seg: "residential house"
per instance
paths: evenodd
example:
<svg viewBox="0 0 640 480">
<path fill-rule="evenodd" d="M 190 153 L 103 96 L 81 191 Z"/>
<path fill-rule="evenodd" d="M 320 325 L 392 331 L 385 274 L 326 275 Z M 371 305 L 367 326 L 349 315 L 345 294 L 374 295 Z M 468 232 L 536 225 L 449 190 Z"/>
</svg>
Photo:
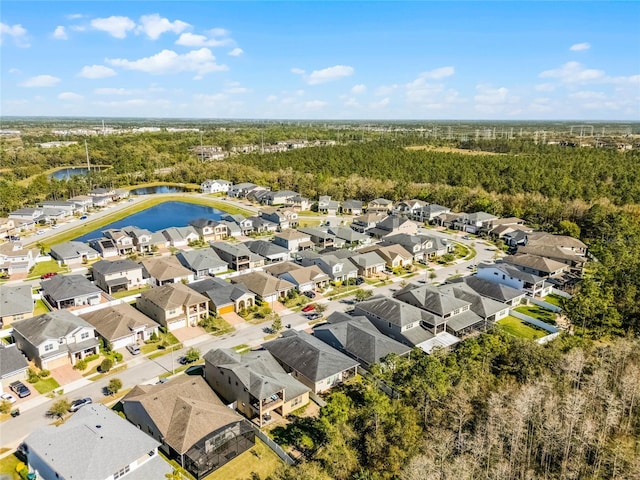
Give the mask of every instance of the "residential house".
<svg viewBox="0 0 640 480">
<path fill-rule="evenodd" d="M 440 292 L 446 295 L 454 296 L 457 299 L 470 302 L 470 310 L 483 319 L 485 323 L 484 328 L 486 329 L 491 327 L 499 320 L 509 315 L 509 307 L 503 303 L 481 295 L 463 282 L 445 284 L 437 287 Z"/>
<path fill-rule="evenodd" d="M 450 212 L 444 212 L 434 217 L 433 222 L 439 226 L 447 228 L 454 228 L 454 225 L 461 223 L 466 214 L 462 213 Z"/>
<path fill-rule="evenodd" d="M 385 268 L 385 260 L 375 252 L 371 251 L 366 253 L 356 253 L 348 259 L 358 268 L 358 275 L 366 278 L 372 277 L 384 272 Z"/>
<path fill-rule="evenodd" d="M 23 248 L 22 243 L 11 242 L 0 245 L 0 272 L 8 275 L 19 274 L 28 274 L 31 269 L 36 263 L 40 255 L 39 249 L 35 248 Z"/>
<path fill-rule="evenodd" d="M 393 213 L 396 214 L 406 216 L 413 219 L 414 214 L 419 211 L 427 205 L 427 203 L 421 200 L 415 199 L 410 200 L 406 200 L 399 202 L 395 205 L 393 209 Z"/>
<path fill-rule="evenodd" d="M 340 248 L 345 248 L 361 246 L 370 244 L 372 238 L 362 233 L 356 231 L 351 228 L 342 226 L 332 226 L 328 228 L 328 232 L 334 235 L 335 239 L 334 242 L 334 246 Z"/>
<path fill-rule="evenodd" d="M 304 331 L 289 330 L 281 337 L 264 344 L 263 348 L 271 353 L 286 372 L 290 372 L 292 376 L 308 387 L 316 394 L 326 391 L 356 375 L 359 363 L 351 358 Z"/>
<path fill-rule="evenodd" d="M 109 229 L 102 232 L 104 237 L 110 239 L 113 243 L 117 249 L 119 255 L 128 255 L 135 252 L 136 250 L 133 240 L 124 230 L 120 229 Z"/>
<path fill-rule="evenodd" d="M 408 355 L 411 350 L 409 346 L 403 344 L 384 335 L 364 316 L 353 317 L 343 312 L 336 311 L 327 317 L 327 323 L 314 327 L 313 336 L 356 360 L 368 369 L 374 364 L 382 362 L 390 354 L 401 356 Z"/>
<path fill-rule="evenodd" d="M 182 283 L 171 283 L 142 292 L 136 303 L 136 308 L 155 321 L 171 331 L 185 327 L 192 327 L 197 325 L 199 321 L 209 316 L 209 301 L 207 297 L 198 293 Z"/>
<path fill-rule="evenodd" d="M 479 263 L 477 267 L 477 276 L 483 279 L 506 285 L 524 292 L 531 296 L 538 296 L 543 297 L 549 294 L 552 288 L 551 284 L 545 282 L 544 278 L 523 271 L 510 264 L 499 261 L 490 263 Z"/>
<path fill-rule="evenodd" d="M 16 222 L 14 219 L 10 219 L 5 217 L 0 217 L 0 239 L 4 239 L 13 236 L 17 236 Z"/>
<path fill-rule="evenodd" d="M 278 231 L 278 225 L 275 223 L 258 216 L 252 216 L 247 218 L 247 220 L 250 220 L 252 224 L 252 228 L 255 233 L 272 233 Z"/>
<path fill-rule="evenodd" d="M 162 230 L 161 232 L 171 246 L 176 248 L 188 246 L 190 243 L 198 241 L 200 237 L 196 230 L 191 226 L 184 227 L 172 227 Z"/>
<path fill-rule="evenodd" d="M 88 196 L 95 197 L 100 197 L 107 196 L 112 197 L 116 195 L 116 193 L 114 189 L 102 188 L 103 187 L 98 187 L 91 190 L 87 193 Z"/>
<path fill-rule="evenodd" d="M 509 306 L 517 306 L 525 299 L 526 293 L 518 289 L 516 289 L 507 285 L 484 279 L 474 275 L 455 279 L 458 282 L 462 282 L 475 292 L 483 296 L 497 301 Z"/>
<path fill-rule="evenodd" d="M 287 261 L 290 255 L 288 250 L 285 248 L 268 241 L 262 240 L 258 240 L 254 241 L 243 242 L 251 252 L 265 258 L 265 264 Z"/>
<path fill-rule="evenodd" d="M 531 233 L 532 229 L 524 226 L 515 226 L 505 225 L 496 227 L 490 232 L 490 236 L 495 239 L 497 238 L 501 238 L 505 244 L 512 248 L 517 248 L 526 245 L 527 237 L 528 233 Z"/>
<path fill-rule="evenodd" d="M 263 265 L 264 259 L 250 251 L 245 244 L 231 244 L 224 242 L 215 242 L 210 244 L 212 249 L 217 253 L 220 258 L 228 264 L 229 268 L 238 271 L 243 271 Z"/>
<path fill-rule="evenodd" d="M 347 259 L 343 259 L 331 254 L 327 254 L 312 258 L 308 258 L 302 259 L 302 265 L 304 266 L 317 265 L 323 272 L 329 276 L 332 282 L 345 282 L 351 279 L 355 279 L 358 274 L 358 268 Z"/>
<path fill-rule="evenodd" d="M 228 237 L 238 238 L 242 236 L 242 231 L 240 228 L 235 222 L 226 220 L 219 220 L 222 225 L 226 226 L 228 234 Z"/>
<path fill-rule="evenodd" d="M 313 247 L 315 245 L 311 240 L 311 236 L 302 232 L 295 230 L 286 229 L 278 233 L 274 236 L 273 243 L 282 247 L 286 248 L 289 252 L 294 253 L 300 251 L 307 250 Z"/>
<path fill-rule="evenodd" d="M 110 261 L 102 260 L 95 263 L 92 267 L 92 275 L 94 283 L 108 294 L 140 288 L 148 283 L 143 273 L 143 266 L 129 259 L 123 259 L 121 260 Z"/>
<path fill-rule="evenodd" d="M 50 209 L 65 210 L 69 215 L 79 210 L 78 205 L 72 201 L 66 200 L 54 200 L 50 201 L 42 201 L 42 209 Z"/>
<path fill-rule="evenodd" d="M 157 450 L 159 442 L 119 416 L 116 412 L 99 403 L 93 403 L 82 408 L 59 426 L 51 425 L 36 430 L 27 436 L 23 443 L 29 470 L 39 479 L 50 480 L 70 480 L 77 479 L 112 480 L 163 479 L 173 471 L 173 467 L 159 456 Z"/>
<path fill-rule="evenodd" d="M 417 234 L 417 225 L 412 221 L 397 215 L 390 215 L 378 223 L 377 223 L 375 227 L 367 231 L 368 234 L 376 238 L 382 238 L 391 235 L 404 234 L 413 235 Z"/>
<path fill-rule="evenodd" d="M 128 421 L 161 443 L 160 449 L 197 479 L 202 479 L 237 456 L 253 447 L 255 443 L 255 433 L 250 424 L 236 412 L 225 405 L 201 376 L 192 376 L 184 375 L 164 384 L 135 386 L 122 400 L 123 411 Z"/>
<path fill-rule="evenodd" d="M 70 241 L 51 246 L 50 251 L 50 256 L 61 264 L 72 265 L 76 265 L 86 263 L 97 259 L 100 257 L 100 253 L 83 242 L 75 241 Z"/>
<path fill-rule="evenodd" d="M 31 285 L 25 284 L 12 286 L 6 285 L 0 285 L 0 325 L 5 326 L 9 325 L 13 322 L 22 320 L 33 316 L 34 307 L 35 303 L 32 294 L 32 289 Z"/>
<path fill-rule="evenodd" d="M 291 228 L 296 228 L 298 225 L 298 213 L 290 209 L 280 208 L 266 207 L 261 209 L 259 213 L 260 217 L 274 223 L 278 226 L 278 230 L 281 231 Z"/>
<path fill-rule="evenodd" d="M 343 202 L 341 209 L 343 214 L 354 215 L 358 216 L 362 214 L 363 210 L 363 202 L 359 200 L 349 199 Z"/>
<path fill-rule="evenodd" d="M 71 364 L 72 365 L 90 355 L 99 354 L 99 347 L 94 327 L 81 318 L 65 310 L 51 312 L 13 323 L 13 337 L 18 348 L 41 369 L 51 369 Z"/>
<path fill-rule="evenodd" d="M 106 345 L 109 345 L 112 350 L 119 350 L 128 346 L 144 342 L 150 339 L 153 334 L 158 334 L 158 329 L 159 325 L 148 317 L 127 303 L 121 303 L 80 315 L 87 323 L 93 326 L 98 337 L 102 338 Z"/>
<path fill-rule="evenodd" d="M 518 227 L 529 228 L 524 225 L 525 221 L 517 217 L 507 217 L 503 218 L 498 218 L 489 222 L 485 223 L 483 231 L 484 231 L 493 237 L 492 233 L 497 227 L 503 227 L 520 228 Z"/>
<path fill-rule="evenodd" d="M 259 199 L 261 204 L 270 205 L 284 205 L 289 198 L 300 196 L 300 194 L 296 192 L 289 190 L 282 190 L 273 192 L 270 191 L 263 195 Z"/>
<path fill-rule="evenodd" d="M 394 294 L 394 298 L 428 312 L 432 315 L 432 321 L 425 322 L 430 331 L 435 334 L 447 331 L 453 335 L 460 336 L 472 331 L 487 328 L 484 319 L 471 310 L 471 302 L 442 292 L 436 287 L 429 285 L 418 286 L 410 284 Z"/>
<path fill-rule="evenodd" d="M 33 222 L 36 223 L 40 220 L 44 219 L 44 209 L 40 208 L 25 207 L 11 212 L 9 214 L 9 219 Z"/>
<path fill-rule="evenodd" d="M 435 257 L 438 253 L 438 249 L 434 247 L 434 237 L 419 235 L 402 234 L 402 233 L 384 237 L 384 241 L 379 244 L 384 246 L 391 245 L 399 245 L 401 246 L 413 255 L 413 260 L 418 262 L 425 263 L 431 258 Z M 447 253 L 447 249 L 445 249 L 443 253 Z M 451 249 L 454 249 L 451 244 Z"/>
<path fill-rule="evenodd" d="M 96 196 L 91 196 L 92 202 L 92 206 L 96 208 L 102 208 L 106 207 L 114 201 L 114 197 L 109 195 L 101 196 Z M 115 190 L 114 193 L 115 195 Z"/>
<path fill-rule="evenodd" d="M 76 205 L 78 211 L 85 212 L 93 206 L 93 198 L 87 195 L 81 195 L 75 196 L 70 198 L 69 201 Z"/>
<path fill-rule="evenodd" d="M 350 226 L 350 228 L 357 232 L 362 233 L 368 233 L 372 229 L 376 227 L 376 225 L 388 216 L 384 213 L 367 213 L 354 218 Z"/>
<path fill-rule="evenodd" d="M 327 231 L 328 230 L 316 227 L 301 227 L 297 230 L 309 236 L 311 240 L 316 246 L 318 249 L 322 249 L 329 248 L 333 247 L 335 243 L 335 236 Z"/>
<path fill-rule="evenodd" d="M 448 346 L 456 343 L 459 339 L 451 334 L 441 331 L 437 335 L 433 333 L 435 320 L 433 315 L 419 308 L 393 298 L 376 295 L 366 300 L 359 302 L 354 306 L 353 316 L 364 316 L 383 334 L 403 344 L 413 347 L 418 347 L 428 353 L 436 346 Z"/>
<path fill-rule="evenodd" d="M 374 252 L 384 259 L 386 265 L 389 270 L 405 267 L 413 263 L 413 254 L 401 245 L 393 244 L 391 245 L 374 245 L 362 248 L 357 251 L 360 253 Z"/>
<path fill-rule="evenodd" d="M 246 218 L 242 215 L 238 214 L 224 214 L 220 217 L 222 221 L 229 222 L 236 224 L 239 228 L 242 235 L 246 236 L 254 232 L 254 228 L 252 220 Z"/>
<path fill-rule="evenodd" d="M 450 209 L 446 207 L 436 204 L 428 204 L 418 209 L 413 211 L 410 217 L 412 220 L 417 221 L 424 223 L 433 223 L 436 218 L 440 215 L 450 213 Z"/>
<path fill-rule="evenodd" d="M 331 196 L 320 196 L 318 202 L 318 212 L 324 214 L 332 216 L 336 216 L 340 209 L 340 201 L 331 200 Z"/>
<path fill-rule="evenodd" d="M 283 272 L 276 275 L 277 277 L 285 280 L 291 283 L 296 287 L 297 291 L 301 293 L 326 287 L 329 283 L 330 277 L 326 274 L 318 267 L 314 265 L 304 267 L 291 263 L 291 268 Z"/>
<path fill-rule="evenodd" d="M 16 344 L 5 345 L 4 342 L 0 342 L 0 389 L 4 388 L 8 388 L 10 384 L 16 381 L 24 381 L 28 377 L 26 373 L 29 367 L 29 364 L 26 358 L 21 351 L 17 348 Z"/>
<path fill-rule="evenodd" d="M 239 313 L 254 306 L 256 295 L 248 290 L 241 284 L 232 284 L 219 278 L 207 278 L 188 285 L 191 289 L 205 296 L 209 299 L 209 309 L 215 314 L 222 315 L 234 312 Z"/>
<path fill-rule="evenodd" d="M 201 185 L 201 191 L 203 194 L 226 193 L 231 189 L 232 183 L 225 180 L 217 179 L 215 180 L 205 180 Z"/>
<path fill-rule="evenodd" d="M 452 223 L 452 227 L 455 229 L 471 233 L 478 233 L 481 231 L 486 231 L 491 223 L 499 219 L 497 216 L 483 212 L 474 212 L 476 213 L 463 214 Z"/>
<path fill-rule="evenodd" d="M 509 255 L 503 258 L 503 262 L 510 264 L 525 272 L 544 278 L 548 278 L 558 276 L 567 271 L 569 267 L 564 263 L 547 258 L 524 253 L 520 253 L 515 255 Z"/>
<path fill-rule="evenodd" d="M 567 252 L 583 256 L 587 254 L 587 247 L 581 240 L 565 235 L 556 235 L 545 232 L 533 232 L 527 235 L 527 247 L 541 246 L 550 247 L 557 247 Z"/>
<path fill-rule="evenodd" d="M 90 247 L 99 252 L 102 258 L 111 258 L 119 256 L 119 252 L 114 241 L 108 238 L 102 237 L 104 238 L 93 239 L 89 240 Z"/>
<path fill-rule="evenodd" d="M 184 267 L 175 256 L 165 256 L 145 259 L 140 262 L 144 268 L 144 275 L 148 277 L 151 285 L 161 286 L 161 285 L 184 282 L 188 283 L 194 280 L 194 272 Z"/>
<path fill-rule="evenodd" d="M 288 198 L 284 204 L 285 207 L 293 210 L 297 212 L 310 210 L 311 206 L 311 201 L 307 198 L 300 195 L 296 195 Z"/>
<path fill-rule="evenodd" d="M 205 365 L 205 378 L 207 382 L 227 403 L 233 403 L 236 409 L 248 418 L 253 419 L 257 417 L 257 422 L 261 427 L 264 421 L 272 418 L 271 414 L 277 414 L 283 417 L 309 403 L 309 388 L 286 373 L 280 365 L 267 350 L 251 351 L 241 355 L 230 349 L 215 349 L 208 352 L 204 355 Z"/>
<path fill-rule="evenodd" d="M 102 290 L 97 286 L 92 283 L 83 275 L 56 275 L 41 282 L 42 294 L 43 299 L 53 308 L 62 309 L 77 307 L 87 305 L 98 305 L 102 300 Z"/>
<path fill-rule="evenodd" d="M 247 183 L 242 183 L 231 186 L 227 194 L 229 197 L 240 198 L 246 198 L 250 192 L 259 191 L 267 191 L 269 188 L 259 186 L 253 183 L 245 182 Z"/>
<path fill-rule="evenodd" d="M 227 272 L 229 267 L 227 263 L 220 258 L 213 249 L 209 248 L 195 250 L 178 252 L 176 258 L 182 265 L 193 272 L 195 280 Z"/>
<path fill-rule="evenodd" d="M 296 287 L 293 284 L 283 279 L 278 278 L 261 271 L 257 271 L 230 278 L 232 284 L 241 284 L 248 290 L 256 295 L 262 302 L 271 303 L 285 299 L 288 293 Z"/>
<path fill-rule="evenodd" d="M 136 227 L 130 227 L 132 226 L 122 228 L 122 231 L 127 235 L 133 239 L 133 244 L 137 252 L 144 253 L 149 253 L 153 252 L 154 248 L 154 234 L 147 229 L 143 229 Z M 166 242 L 163 238 L 163 243 Z"/>
<path fill-rule="evenodd" d="M 57 208 L 43 207 L 43 218 L 47 223 L 51 224 L 55 224 L 64 220 L 64 219 L 72 216 L 72 214 L 69 210 Z"/>
<path fill-rule="evenodd" d="M 367 213 L 382 213 L 387 214 L 391 212 L 393 207 L 393 201 L 382 198 L 376 198 L 368 203 L 367 209 Z"/>
<path fill-rule="evenodd" d="M 517 253 L 524 254 L 533 255 L 553 260 L 557 262 L 563 263 L 569 267 L 569 271 L 578 276 L 581 276 L 587 261 L 587 257 L 578 253 L 575 253 L 556 245 L 532 245 L 528 244 L 525 246 L 517 246 Z"/>
</svg>

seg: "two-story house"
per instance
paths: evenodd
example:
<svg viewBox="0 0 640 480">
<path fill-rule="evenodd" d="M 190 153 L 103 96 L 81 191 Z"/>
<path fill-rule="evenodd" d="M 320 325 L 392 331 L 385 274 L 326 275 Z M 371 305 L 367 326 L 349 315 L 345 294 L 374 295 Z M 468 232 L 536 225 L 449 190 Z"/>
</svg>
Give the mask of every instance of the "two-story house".
<svg viewBox="0 0 640 480">
<path fill-rule="evenodd" d="M 376 224 L 374 228 L 368 230 L 368 234 L 376 238 L 382 238 L 391 235 L 403 234 L 414 235 L 417 233 L 417 225 L 412 221 L 406 218 L 396 215 L 391 215 Z"/>
<path fill-rule="evenodd" d="M 201 185 L 201 191 L 203 194 L 226 193 L 231 189 L 232 183 L 228 181 L 219 179 L 213 180 L 209 179 L 204 181 Z"/>
<path fill-rule="evenodd" d="M 193 272 L 195 280 L 227 272 L 228 268 L 228 264 L 219 257 L 213 249 L 209 248 L 195 250 L 178 252 L 176 257 L 182 265 Z"/>
<path fill-rule="evenodd" d="M 358 275 L 358 268 L 346 258 L 339 258 L 332 254 L 326 254 L 320 256 L 302 259 L 302 265 L 304 266 L 317 265 L 323 272 L 329 276 L 332 282 L 345 282 L 351 279 L 355 279 Z"/>
<path fill-rule="evenodd" d="M 477 276 L 483 279 L 506 285 L 524 292 L 533 297 L 537 296 L 544 297 L 551 292 L 552 284 L 545 282 L 544 278 L 523 271 L 510 264 L 502 262 L 487 263 L 482 263 L 478 264 Z"/>
<path fill-rule="evenodd" d="M 359 200 L 349 199 L 342 202 L 341 210 L 343 214 L 352 215 L 356 215 L 358 216 L 362 214 L 363 210 L 363 202 Z"/>
<path fill-rule="evenodd" d="M 339 212 L 340 208 L 340 201 L 332 200 L 330 196 L 320 196 L 318 202 L 318 212 L 326 215 L 335 216 Z"/>
<path fill-rule="evenodd" d="M 81 318 L 76 316 L 65 310 L 51 312 L 24 320 L 13 323 L 13 334 L 17 347 L 32 361 L 41 369 L 51 369 L 66 365 L 72 365 L 88 356 L 99 353 L 99 346 L 96 336 L 94 327 Z"/>
<path fill-rule="evenodd" d="M 36 263 L 40 254 L 39 248 L 23 248 L 22 243 L 10 242 L 9 243 L 0 244 L 0 272 L 10 275 L 21 273 L 27 274 Z"/>
<path fill-rule="evenodd" d="M 387 213 L 381 213 L 369 212 L 354 218 L 350 226 L 354 231 L 361 233 L 368 233 L 371 229 L 375 228 L 377 224 L 387 217 Z"/>
<path fill-rule="evenodd" d="M 225 242 L 214 242 L 209 245 L 222 260 L 228 264 L 229 268 L 238 271 L 244 271 L 261 265 L 265 262 L 260 256 L 253 253 L 243 244 L 232 244 Z"/>
<path fill-rule="evenodd" d="M 284 230 L 278 233 L 274 236 L 273 243 L 287 249 L 289 252 L 294 253 L 300 251 L 307 250 L 315 246 L 311 239 L 310 235 L 304 233 L 296 230 L 288 229 L 289 230 Z"/>
<path fill-rule="evenodd" d="M 226 239 L 229 235 L 229 231 L 226 224 L 216 220 L 204 218 L 199 218 L 189 222 L 190 226 L 193 227 L 201 239 L 208 241 L 217 241 Z"/>
<path fill-rule="evenodd" d="M 150 289 L 142 293 L 136 304 L 136 308 L 155 321 L 170 331 L 189 326 L 190 327 L 197 326 L 198 322 L 209 315 L 209 301 L 207 297 L 198 293 L 182 283 L 172 283 Z"/>
<path fill-rule="evenodd" d="M 259 213 L 260 217 L 276 224 L 279 231 L 285 230 L 291 228 L 296 228 L 298 225 L 298 213 L 292 210 L 283 208 L 266 207 L 261 209 Z"/>
<path fill-rule="evenodd" d="M 328 232 L 327 228 L 311 227 L 299 227 L 298 231 L 308 235 L 313 243 L 315 244 L 318 249 L 322 250 L 322 249 L 334 247 L 335 243 L 335 235 Z"/>
<path fill-rule="evenodd" d="M 452 227 L 455 229 L 472 233 L 476 233 L 487 229 L 487 225 L 496 220 L 499 220 L 497 216 L 483 212 L 474 212 L 476 213 L 464 214 L 453 222 Z"/>
<path fill-rule="evenodd" d="M 285 207 L 293 210 L 297 212 L 310 210 L 311 206 L 311 201 L 306 197 L 299 195 L 288 198 L 284 204 Z"/>
<path fill-rule="evenodd" d="M 172 247 L 179 248 L 188 246 L 190 243 L 198 241 L 200 237 L 196 231 L 192 226 L 187 226 L 185 227 L 172 227 L 162 230 L 162 234 L 167 240 Z"/>
<path fill-rule="evenodd" d="M 415 221 L 418 221 L 424 223 L 433 223 L 436 218 L 437 217 L 442 214 L 446 214 L 450 212 L 450 208 L 446 207 L 436 204 L 428 204 L 417 209 L 412 211 L 410 218 Z"/>
<path fill-rule="evenodd" d="M 248 241 L 244 243 L 251 252 L 264 258 L 265 260 L 265 264 L 276 263 L 289 260 L 290 252 L 285 248 L 269 241 L 261 240 L 257 240 L 255 241 Z"/>
<path fill-rule="evenodd" d="M 223 221 L 232 223 L 238 226 L 242 235 L 249 235 L 255 231 L 252 220 L 246 218 L 242 215 L 238 214 L 223 214 L 220 219 Z"/>
<path fill-rule="evenodd" d="M 154 246 L 153 237 L 153 232 L 146 229 L 142 229 L 137 227 L 125 227 L 121 229 L 123 232 L 133 239 L 133 243 L 136 251 L 142 253 L 149 253 L 153 251 L 153 244 Z"/>
<path fill-rule="evenodd" d="M 393 207 L 393 201 L 382 198 L 376 198 L 368 203 L 367 209 L 367 213 L 380 213 L 387 214 L 391 212 Z"/>
<path fill-rule="evenodd" d="M 120 229 L 109 229 L 102 232 L 105 238 L 111 239 L 113 243 L 117 249 L 119 255 L 127 255 L 133 253 L 136 249 L 133 240 L 124 230 Z"/>
<path fill-rule="evenodd" d="M 103 260 L 95 263 L 92 267 L 92 274 L 95 285 L 96 285 L 109 294 L 140 288 L 148 283 L 148 279 L 143 276 L 143 266 L 129 259 L 111 261 Z"/>
<path fill-rule="evenodd" d="M 401 201 L 396 204 L 393 209 L 393 213 L 396 214 L 406 216 L 413 219 L 414 214 L 420 210 L 427 205 L 424 201 L 416 199 L 411 200 L 407 200 Z"/>
<path fill-rule="evenodd" d="M 267 205 L 284 205 L 289 198 L 300 196 L 300 194 L 296 192 L 289 190 L 281 190 L 273 192 L 270 191 L 260 197 L 260 203 Z"/>
</svg>

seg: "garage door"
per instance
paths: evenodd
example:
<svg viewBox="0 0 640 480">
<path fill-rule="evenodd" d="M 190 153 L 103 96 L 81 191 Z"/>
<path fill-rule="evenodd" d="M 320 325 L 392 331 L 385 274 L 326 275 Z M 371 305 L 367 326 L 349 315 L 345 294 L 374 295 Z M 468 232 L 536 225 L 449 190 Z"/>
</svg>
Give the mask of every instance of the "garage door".
<svg viewBox="0 0 640 480">
<path fill-rule="evenodd" d="M 181 328 L 185 327 L 186 325 L 186 319 L 182 319 L 177 321 L 168 323 L 168 330 L 171 331 Z"/>
<path fill-rule="evenodd" d="M 217 310 L 218 315 L 220 315 L 224 314 L 231 313 L 234 311 L 234 305 L 232 304 L 233 305 L 228 305 L 220 308 L 220 309 Z"/>
<path fill-rule="evenodd" d="M 47 363 L 45 367 L 43 364 L 43 367 L 49 370 L 68 365 L 70 364 L 68 356 L 64 356 L 56 359 L 50 360 Z"/>
</svg>

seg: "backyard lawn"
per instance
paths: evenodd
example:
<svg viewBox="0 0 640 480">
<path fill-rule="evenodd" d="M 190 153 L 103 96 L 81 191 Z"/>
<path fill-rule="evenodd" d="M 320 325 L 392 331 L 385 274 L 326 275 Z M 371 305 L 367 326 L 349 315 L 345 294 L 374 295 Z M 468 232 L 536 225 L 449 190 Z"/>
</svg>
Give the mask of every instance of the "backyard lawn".
<svg viewBox="0 0 640 480">
<path fill-rule="evenodd" d="M 518 312 L 529 316 L 544 322 L 551 325 L 556 325 L 556 315 L 555 313 L 536 305 L 531 305 L 529 306 L 520 306 L 513 309 Z"/>
<path fill-rule="evenodd" d="M 111 296 L 117 299 L 136 295 L 151 288 L 150 286 L 145 286 L 137 289 L 121 291 L 121 292 L 112 293 Z"/>
<path fill-rule="evenodd" d="M 0 459 L 0 478 L 4 479 L 5 477 L 9 480 L 19 480 L 20 476 L 18 474 L 15 470 L 16 466 L 20 461 L 16 456 L 12 454 Z"/>
<path fill-rule="evenodd" d="M 510 316 L 508 316 L 496 322 L 501 329 L 510 334 L 517 337 L 534 340 L 545 336 L 550 333 L 530 325 L 517 318 Z"/>
<path fill-rule="evenodd" d="M 33 315 L 35 316 L 40 315 L 46 313 L 50 311 L 48 307 L 46 305 L 43 300 L 38 299 L 35 303 L 35 306 Z"/>
<path fill-rule="evenodd" d="M 562 308 L 562 304 L 560 303 L 564 300 L 561 296 L 553 294 L 548 294 L 543 300 L 546 302 L 554 305 L 558 307 Z"/>
<path fill-rule="evenodd" d="M 256 442 L 254 447 L 240 455 L 205 478 L 205 480 L 244 480 L 252 478 L 254 471 L 258 476 L 254 478 L 268 478 L 282 463 L 279 457 L 256 437 Z"/>
</svg>

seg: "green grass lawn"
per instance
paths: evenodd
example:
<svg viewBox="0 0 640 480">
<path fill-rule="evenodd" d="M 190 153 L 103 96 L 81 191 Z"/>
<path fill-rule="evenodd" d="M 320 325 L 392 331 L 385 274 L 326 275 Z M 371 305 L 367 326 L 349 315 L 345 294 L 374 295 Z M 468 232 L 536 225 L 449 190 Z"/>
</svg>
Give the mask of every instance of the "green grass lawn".
<svg viewBox="0 0 640 480">
<path fill-rule="evenodd" d="M 240 344 L 233 347 L 231 348 L 235 351 L 239 353 L 243 353 L 249 351 L 251 347 L 247 344 Z"/>
<path fill-rule="evenodd" d="M 35 305 L 34 311 L 33 315 L 35 316 L 40 315 L 46 313 L 50 311 L 46 304 L 45 305 L 44 301 L 39 299 L 40 300 L 36 300 Z"/>
<path fill-rule="evenodd" d="M 534 340 L 545 336 L 550 333 L 527 324 L 521 320 L 512 316 L 507 316 L 496 323 L 501 329 L 510 334 L 517 337 Z"/>
<path fill-rule="evenodd" d="M 518 312 L 529 316 L 542 321 L 551 325 L 555 325 L 556 314 L 555 313 L 536 305 L 532 305 L 528 306 L 520 306 L 513 309 Z"/>
<path fill-rule="evenodd" d="M 550 294 L 542 299 L 546 302 L 554 305 L 558 307 L 562 308 L 562 303 L 561 303 L 564 299 L 564 298 L 558 295 L 554 294 Z"/>
<path fill-rule="evenodd" d="M 59 383 L 52 377 L 41 379 L 37 382 L 31 385 L 41 394 L 45 394 L 50 392 L 60 387 Z"/>
<path fill-rule="evenodd" d="M 205 478 L 205 480 L 244 480 L 252 478 L 252 473 L 256 473 L 260 479 L 268 478 L 282 463 L 279 457 L 260 440 L 257 437 L 255 445 L 252 449 L 246 451 Z"/>
<path fill-rule="evenodd" d="M 29 275 L 27 279 L 35 279 L 40 278 L 41 275 L 51 272 L 61 273 L 65 273 L 70 270 L 66 267 L 60 267 L 57 261 L 53 260 L 41 262 L 35 264 Z"/>
<path fill-rule="evenodd" d="M 220 336 L 234 331 L 234 327 L 222 318 L 218 317 L 210 318 L 205 325 L 202 325 L 205 330 L 209 333 L 216 336 Z"/>
<path fill-rule="evenodd" d="M 149 289 L 150 289 L 150 286 L 145 286 L 140 288 L 131 290 L 127 290 L 115 293 L 112 293 L 111 296 L 118 299 L 118 298 L 122 298 L 139 294 L 140 293 Z"/>
<path fill-rule="evenodd" d="M 18 480 L 21 478 L 18 474 L 15 469 L 17 465 L 20 461 L 16 456 L 12 454 L 0 459 L 0 478 L 5 478 L 5 475 L 8 480 Z"/>
</svg>

